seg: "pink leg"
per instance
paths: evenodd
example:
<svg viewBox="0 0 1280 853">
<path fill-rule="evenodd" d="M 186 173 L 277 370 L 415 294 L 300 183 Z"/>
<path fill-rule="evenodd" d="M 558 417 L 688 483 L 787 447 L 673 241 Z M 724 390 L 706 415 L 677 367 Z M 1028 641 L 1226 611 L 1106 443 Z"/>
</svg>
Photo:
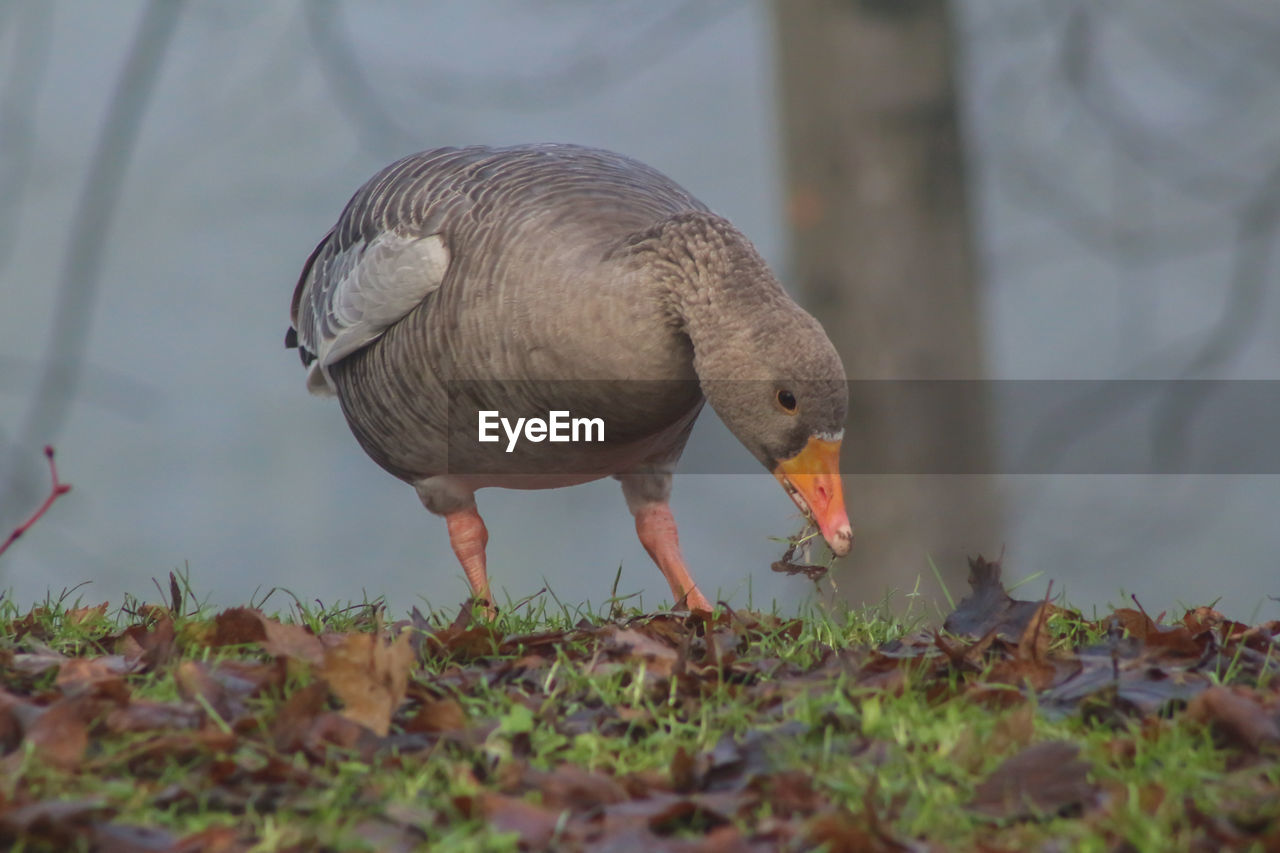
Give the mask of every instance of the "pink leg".
<svg viewBox="0 0 1280 853">
<path fill-rule="evenodd" d="M 636 531 L 642 544 L 667 579 L 678 607 L 683 601 L 691 611 L 711 612 L 712 606 L 692 580 L 680 551 L 677 528 L 668 504 L 664 502 L 645 504 L 635 514 Z"/>
<path fill-rule="evenodd" d="M 490 615 L 494 614 L 487 576 L 485 550 L 488 539 L 487 529 L 476 508 L 473 504 L 470 508 L 445 514 L 451 545 L 464 570 L 476 601 L 483 604 Z"/>
</svg>

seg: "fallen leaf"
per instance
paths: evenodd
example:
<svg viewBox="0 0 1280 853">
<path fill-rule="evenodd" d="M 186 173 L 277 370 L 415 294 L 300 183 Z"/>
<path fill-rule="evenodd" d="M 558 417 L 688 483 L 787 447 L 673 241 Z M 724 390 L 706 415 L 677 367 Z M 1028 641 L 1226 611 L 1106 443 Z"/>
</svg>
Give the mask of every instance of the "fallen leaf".
<svg viewBox="0 0 1280 853">
<path fill-rule="evenodd" d="M 171 853 L 240 853 L 249 849 L 249 845 L 240 842 L 238 829 L 228 827 L 212 827 L 184 837 L 175 844 Z"/>
<path fill-rule="evenodd" d="M 58 849 L 74 849 L 77 845 L 76 839 L 86 839 L 94 819 L 100 817 L 109 812 L 108 808 L 101 800 L 93 799 L 68 800 L 40 801 L 0 811 L 0 839 L 12 842 L 20 839 L 27 842 L 38 841 L 58 845 Z"/>
<path fill-rule="evenodd" d="M 979 785 L 969 805 L 971 810 L 995 819 L 1049 817 L 1092 804 L 1097 794 L 1097 786 L 1088 781 L 1089 765 L 1078 759 L 1078 747 L 1066 741 L 1046 741 L 1029 747 L 1003 762 L 990 776 Z"/>
<path fill-rule="evenodd" d="M 291 752 L 304 747 L 306 733 L 310 730 L 316 718 L 325 710 L 329 689 L 326 683 L 318 681 L 294 692 L 282 705 L 272 725 L 271 731 L 276 748 L 284 752 Z"/>
<path fill-rule="evenodd" d="M 138 665 L 137 661 L 130 661 L 122 655 L 112 655 L 94 658 L 71 658 L 60 667 L 54 683 L 65 693 L 81 692 L 91 687 L 94 683 L 115 679 L 130 672 Z"/>
<path fill-rule="evenodd" d="M 99 620 L 103 618 L 109 606 L 106 600 L 97 605 L 77 607 L 65 611 L 62 618 L 65 624 L 80 626 L 88 622 Z"/>
<path fill-rule="evenodd" d="M 229 608 L 219 613 L 214 620 L 214 633 L 208 642 L 212 646 L 217 647 L 233 645 L 243 645 L 261 642 L 266 639 L 266 631 L 264 625 L 265 618 L 261 612 L 255 609 L 245 607 Z"/>
<path fill-rule="evenodd" d="M 430 733 L 456 731 L 465 728 L 467 724 L 466 712 L 456 700 L 446 698 L 440 700 L 425 702 L 418 711 L 404 726 L 405 731 Z"/>
<path fill-rule="evenodd" d="M 629 628 L 621 628 L 612 625 L 607 626 L 603 634 L 605 648 L 615 656 L 634 661 L 642 661 L 651 675 L 661 678 L 669 678 L 673 672 L 679 657 L 677 650 L 663 642 L 637 630 Z"/>
<path fill-rule="evenodd" d="M 988 561 L 980 556 L 969 560 L 970 571 L 968 582 L 973 590 L 944 621 L 944 629 L 957 636 L 982 637 L 992 632 L 1011 642 L 1018 642 L 1036 616 L 1043 602 L 1015 600 L 1007 594 L 1001 581 L 1001 565 L 999 561 Z"/>
<path fill-rule="evenodd" d="M 87 749 L 89 740 L 88 723 L 94 714 L 97 702 L 87 697 L 64 698 L 41 710 L 34 720 L 24 730 L 24 740 L 35 747 L 40 760 L 51 766 L 65 770 L 72 770 L 79 766 Z M 17 752 L 8 758 L 21 758 Z"/>
<path fill-rule="evenodd" d="M 1148 649 L 1171 655 L 1198 658 L 1203 654 L 1212 637 L 1207 633 L 1199 632 L 1194 635 L 1185 624 L 1170 626 L 1160 626 L 1144 612 L 1135 609 L 1123 608 L 1114 611 L 1110 617 L 1113 622 L 1119 625 Z"/>
<path fill-rule="evenodd" d="M 133 700 L 123 707 L 112 709 L 104 719 L 104 725 L 109 732 L 120 733 L 174 729 L 178 730 L 198 728 L 203 720 L 205 713 L 201 707 L 190 702 L 170 703 L 142 700 Z"/>
<path fill-rule="evenodd" d="M 542 771 L 526 768 L 520 778 L 521 785 L 540 792 L 543 807 L 553 811 L 571 811 L 577 813 L 592 811 L 602 806 L 618 803 L 630 798 L 625 787 L 611 776 L 569 764 L 561 764 L 551 771 Z"/>
<path fill-rule="evenodd" d="M 501 832 L 517 833 L 524 848 L 545 849 L 554 836 L 560 820 L 560 812 L 534 805 L 521 798 L 484 791 L 478 798 L 481 812 L 494 828 Z"/>
<path fill-rule="evenodd" d="M 748 783 L 752 791 L 762 802 L 767 802 L 772 813 L 786 818 L 816 814 L 824 809 L 827 803 L 826 797 L 815 787 L 812 775 L 802 770 L 787 770 L 775 773 L 757 775 Z"/>
<path fill-rule="evenodd" d="M 328 683 L 332 692 L 344 705 L 343 716 L 367 727 L 381 737 L 388 733 L 392 716 L 404 698 L 413 661 L 408 632 L 402 632 L 395 640 L 387 641 L 384 637 L 363 633 L 346 634 L 340 642 L 326 649 L 323 664 L 318 670 Z"/>
<path fill-rule="evenodd" d="M 207 663 L 184 659 L 173 672 L 180 696 L 195 701 L 207 707 L 224 723 L 232 723 L 244 713 L 245 707 L 240 697 L 236 695 L 217 679 L 213 676 Z"/>
<path fill-rule="evenodd" d="M 12 665 L 15 670 L 27 675 L 38 675 L 51 669 L 59 668 L 72 659 L 51 649 L 42 648 L 38 651 L 27 653 L 18 653 L 13 655 Z"/>
<path fill-rule="evenodd" d="M 876 853 L 880 851 L 903 849 L 895 845 L 889 845 L 879 838 L 866 826 L 866 822 L 845 811 L 831 811 L 820 814 L 810 821 L 805 833 L 806 840 L 814 847 L 821 847 L 828 853 Z"/>
<path fill-rule="evenodd" d="M 262 624 L 265 637 L 261 642 L 264 651 L 274 656 L 295 659 L 315 665 L 322 665 L 325 655 L 325 648 L 321 639 L 313 634 L 304 626 L 279 622 L 275 620 L 264 619 Z"/>
<path fill-rule="evenodd" d="M 93 853 L 173 853 L 176 842 L 174 836 L 166 830 L 158 828 L 108 823 L 100 823 L 92 826 L 91 833 Z"/>
<path fill-rule="evenodd" d="M 1187 707 L 1186 713 L 1192 719 L 1209 724 L 1235 742 L 1255 751 L 1267 746 L 1280 745 L 1280 729 L 1274 716 L 1267 711 L 1254 694 L 1238 692 L 1230 688 L 1215 685 L 1196 696 Z"/>
</svg>

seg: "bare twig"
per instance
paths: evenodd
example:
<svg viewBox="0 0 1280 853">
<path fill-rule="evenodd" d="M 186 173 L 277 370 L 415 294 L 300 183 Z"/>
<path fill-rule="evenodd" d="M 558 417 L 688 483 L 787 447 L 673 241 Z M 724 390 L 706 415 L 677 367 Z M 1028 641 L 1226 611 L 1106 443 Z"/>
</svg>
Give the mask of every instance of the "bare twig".
<svg viewBox="0 0 1280 853">
<path fill-rule="evenodd" d="M 28 519 L 18 526 L 0 546 L 0 556 L 43 516 L 57 499 L 71 489 L 71 485 L 60 482 L 54 458 L 54 449 L 50 446 L 46 446 L 43 450 L 49 465 L 51 480 L 51 489 L 49 494 L 42 503 Z"/>
</svg>

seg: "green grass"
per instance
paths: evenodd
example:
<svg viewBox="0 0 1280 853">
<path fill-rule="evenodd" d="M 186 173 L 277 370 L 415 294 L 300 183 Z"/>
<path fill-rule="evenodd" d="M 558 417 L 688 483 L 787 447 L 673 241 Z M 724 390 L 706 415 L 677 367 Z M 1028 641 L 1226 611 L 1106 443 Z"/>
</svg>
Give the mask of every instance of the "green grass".
<svg viewBox="0 0 1280 853">
<path fill-rule="evenodd" d="M 866 611 L 812 608 L 796 619 L 756 615 L 753 629 L 726 618 L 701 631 L 662 617 L 652 625 L 616 595 L 595 614 L 543 595 L 507 608 L 492 625 L 471 625 L 467 639 L 425 640 L 411 670 L 408 697 L 394 716 L 389 739 L 372 748 L 334 746 L 315 752 L 280 747 L 274 724 L 285 706 L 320 677 L 302 661 L 281 661 L 283 677 L 245 696 L 229 717 L 178 683 L 181 663 L 273 662 L 257 643 L 211 647 L 215 612 L 178 580 L 172 592 L 173 655 L 161 664 L 119 679 L 129 698 L 99 697 L 84 757 L 61 768 L 45 760 L 29 737 L 10 743 L 0 780 L 3 807 L 81 799 L 101 806 L 101 818 L 84 818 L 85 825 L 153 828 L 180 839 L 220 828 L 251 850 L 373 850 L 420 844 L 452 850 L 515 850 L 521 838 L 477 804 L 489 793 L 540 806 L 549 802 L 532 778 L 571 766 L 616 779 L 637 798 L 759 789 L 728 821 L 747 837 L 782 826 L 779 845 L 804 850 L 842 826 L 851 836 L 936 843 L 948 849 L 1032 849 L 1054 842 L 1076 850 L 1167 850 L 1204 845 L 1261 849 L 1280 836 L 1280 772 L 1272 751 L 1260 759 L 1174 707 L 1153 715 L 1039 708 L 1036 695 L 1015 685 L 975 693 L 997 662 L 990 654 L 972 671 L 937 665 L 937 655 L 886 659 L 874 650 L 895 639 L 919 642 L 921 625 L 880 608 Z M 47 652 L 89 658 L 119 653 L 127 626 L 154 624 L 161 609 L 132 600 L 113 612 L 86 611 L 63 596 L 25 613 L 0 600 L 2 686 L 11 696 L 44 708 L 59 698 L 56 668 L 25 674 L 13 656 Z M 1060 740 L 1076 744 L 1098 790 L 1096 800 L 1063 813 L 994 821 L 968 807 L 980 785 L 1007 759 L 1032 743 Z M 281 594 L 279 620 L 304 625 L 318 635 L 377 630 L 394 622 L 378 601 L 325 607 Z M 104 716 L 123 701 L 184 705 L 199 724 L 114 733 Z M 1066 655 L 1106 638 L 1102 622 L 1060 612 L 1048 621 L 1050 654 Z M 89 849 L 96 830 L 52 836 L 37 824 L 9 827 L 0 809 L 0 830 L 18 850 Z M 617 651 L 603 639 L 624 622 L 648 637 L 684 645 L 674 673 L 669 659 Z M 450 734 L 403 735 L 415 714 L 432 701 L 456 702 L 466 726 Z M 660 826 L 665 838 L 698 838 L 717 820 L 696 809 Z M 454 614 L 437 613 L 413 630 L 442 637 Z M 1216 680 L 1232 683 L 1243 677 L 1234 663 L 1213 672 Z M 723 763 L 727 739 L 737 744 L 740 767 Z M 1258 687 L 1274 712 L 1275 680 Z M 552 834 L 551 845 L 574 846 L 568 835 Z M 779 779 L 789 788 L 785 796 L 768 787 Z M 549 644 L 539 641 L 547 632 L 566 632 Z"/>
</svg>

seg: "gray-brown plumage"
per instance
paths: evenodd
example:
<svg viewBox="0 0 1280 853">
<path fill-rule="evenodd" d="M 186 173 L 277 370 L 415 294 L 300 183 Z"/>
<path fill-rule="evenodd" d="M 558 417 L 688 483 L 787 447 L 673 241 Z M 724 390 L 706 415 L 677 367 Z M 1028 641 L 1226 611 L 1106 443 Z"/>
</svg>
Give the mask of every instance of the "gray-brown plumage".
<svg viewBox="0 0 1280 853">
<path fill-rule="evenodd" d="M 389 165 L 360 189 L 307 261 L 294 293 L 289 343 L 299 347 L 314 392 L 335 394 L 357 439 L 377 464 L 414 486 L 427 509 L 446 518 L 452 543 L 478 599 L 489 600 L 484 554 L 487 533 L 475 507 L 474 491 L 483 487 L 543 488 L 618 476 L 642 541 L 669 581 L 677 601 L 701 610 L 710 607 L 684 567 L 668 505 L 673 470 L 704 400 L 817 522 L 834 551 L 845 554 L 852 542 L 836 463 L 847 403 L 842 364 L 820 326 L 787 296 L 750 242 L 728 222 L 651 167 L 614 153 L 569 145 L 531 145 L 506 148 L 474 147 L 426 151 Z M 604 421 L 605 442 L 521 443 L 513 450 L 476 440 L 479 409 L 521 416 L 564 410 Z"/>
</svg>

